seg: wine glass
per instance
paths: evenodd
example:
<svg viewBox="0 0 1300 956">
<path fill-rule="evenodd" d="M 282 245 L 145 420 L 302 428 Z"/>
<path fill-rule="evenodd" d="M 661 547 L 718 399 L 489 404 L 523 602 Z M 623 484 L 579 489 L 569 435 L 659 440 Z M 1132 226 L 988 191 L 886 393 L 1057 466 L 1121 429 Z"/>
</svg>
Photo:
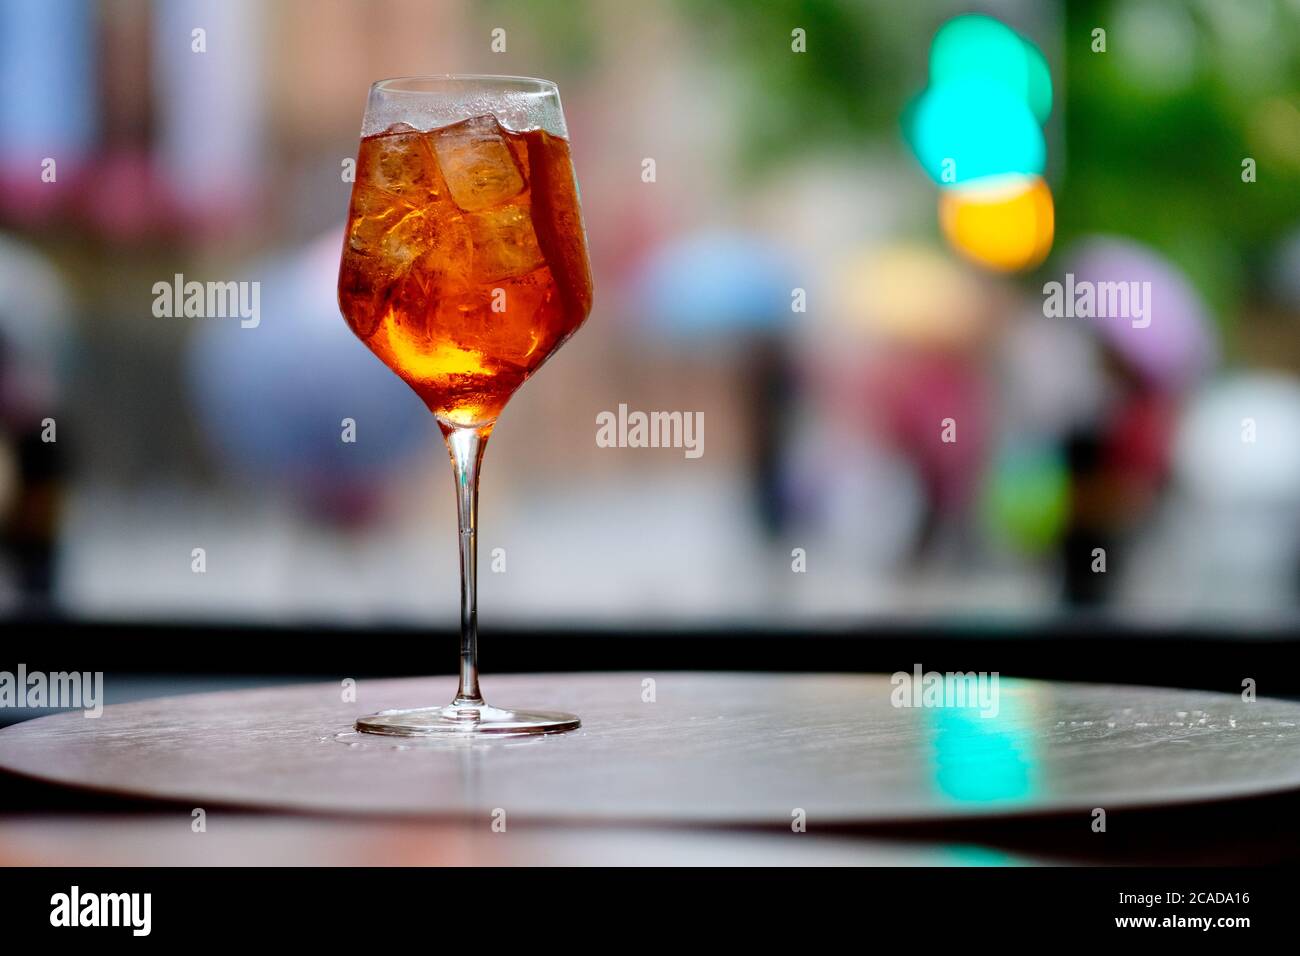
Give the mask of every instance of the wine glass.
<svg viewBox="0 0 1300 956">
<path fill-rule="evenodd" d="M 509 398 L 584 321 L 591 307 L 592 280 L 565 122 L 556 84 L 545 80 L 517 77 L 447 75 L 383 80 L 370 87 L 339 275 L 339 307 L 356 335 L 418 394 L 437 419 L 451 457 L 457 493 L 461 581 L 461 647 L 458 691 L 449 705 L 371 714 L 356 721 L 358 731 L 399 736 L 560 733 L 580 726 L 578 717 L 565 713 L 503 709 L 487 705 L 480 693 L 477 664 L 477 497 L 479 469 L 487 438 Z"/>
</svg>

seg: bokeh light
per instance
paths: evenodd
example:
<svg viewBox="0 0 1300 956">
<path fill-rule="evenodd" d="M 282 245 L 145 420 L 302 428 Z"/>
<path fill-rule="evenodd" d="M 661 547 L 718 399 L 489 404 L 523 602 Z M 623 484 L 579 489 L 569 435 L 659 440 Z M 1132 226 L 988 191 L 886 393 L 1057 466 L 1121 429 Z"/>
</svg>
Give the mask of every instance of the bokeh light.
<svg viewBox="0 0 1300 956">
<path fill-rule="evenodd" d="M 1053 94 L 1050 70 L 1039 48 L 1002 23 L 987 16 L 975 14 L 952 18 L 937 31 L 930 49 L 929 87 L 907 107 L 903 117 L 904 135 L 925 172 L 942 188 L 938 215 L 945 238 L 956 251 L 978 265 L 1000 272 L 1023 271 L 1041 264 L 1050 250 L 1054 236 L 1054 209 L 1051 191 L 1041 177 L 1046 164 L 1046 143 L 1040 126 L 1051 115 Z"/>
<path fill-rule="evenodd" d="M 892 244 L 881 248 L 860 250 L 844 261 L 836 285 L 838 296 L 834 314 L 854 329 L 866 332 L 884 341 L 920 347 L 962 348 L 978 342 L 987 331 L 990 301 L 978 274 L 929 247 L 917 244 Z"/>
<path fill-rule="evenodd" d="M 981 77 L 967 77 L 929 89 L 908 110 L 904 119 L 905 133 L 922 167 L 935 182 L 946 187 L 1008 173 L 1041 174 L 1045 168 L 1046 148 L 1042 132 L 1027 102 L 1001 82 Z"/>
<path fill-rule="evenodd" d="M 1038 48 L 997 20 L 978 14 L 969 14 L 956 17 L 944 24 L 933 38 L 930 54 L 930 83 L 933 87 L 974 79 L 985 79 L 1000 83 L 1027 103 L 1039 123 L 1044 123 L 1050 115 L 1052 106 L 1052 82 L 1046 62 Z"/>
<path fill-rule="evenodd" d="M 976 263 L 1000 271 L 1015 271 L 1031 268 L 1041 263 L 1051 249 L 1054 233 L 1054 208 L 1051 192 L 1041 177 L 1007 176 L 983 180 L 959 190 L 943 190 L 939 202 L 940 224 L 945 237 L 953 248 Z"/>
<path fill-rule="evenodd" d="M 1069 516 L 1069 475 L 1061 454 L 1049 445 L 1044 447 L 1009 447 L 998 455 L 985 493 L 984 508 L 987 521 L 998 536 L 1019 550 L 1031 554 L 1042 553 L 1055 544 L 1063 532 Z"/>
</svg>

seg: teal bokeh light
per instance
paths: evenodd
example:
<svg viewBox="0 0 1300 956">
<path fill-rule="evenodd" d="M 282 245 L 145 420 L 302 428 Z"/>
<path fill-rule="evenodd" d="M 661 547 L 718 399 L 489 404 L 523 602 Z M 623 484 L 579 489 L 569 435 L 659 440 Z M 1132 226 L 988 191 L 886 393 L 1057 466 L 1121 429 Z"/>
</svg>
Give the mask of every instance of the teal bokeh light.
<svg viewBox="0 0 1300 956">
<path fill-rule="evenodd" d="M 1013 173 L 1041 175 L 1045 167 L 1046 145 L 1038 122 L 1026 101 L 1010 90 L 1005 83 L 979 76 L 964 76 L 929 88 L 909 108 L 903 118 L 905 136 L 925 171 L 939 185 L 948 187 L 987 177 Z"/>
<path fill-rule="evenodd" d="M 1052 103 L 1052 82 L 1046 61 L 1036 46 L 999 21 L 983 15 L 971 14 L 957 17 L 945 23 L 936 34 L 931 46 L 929 69 L 929 81 L 932 88 L 974 80 L 984 80 L 1001 85 L 1027 105 L 1039 123 L 1044 123 L 1050 115 Z"/>
<path fill-rule="evenodd" d="M 1023 40 L 1026 53 L 1026 65 L 1028 73 L 1026 94 L 1029 106 L 1040 123 L 1045 123 L 1051 114 L 1053 99 L 1053 88 L 1049 66 L 1042 52 L 1031 41 Z"/>
</svg>

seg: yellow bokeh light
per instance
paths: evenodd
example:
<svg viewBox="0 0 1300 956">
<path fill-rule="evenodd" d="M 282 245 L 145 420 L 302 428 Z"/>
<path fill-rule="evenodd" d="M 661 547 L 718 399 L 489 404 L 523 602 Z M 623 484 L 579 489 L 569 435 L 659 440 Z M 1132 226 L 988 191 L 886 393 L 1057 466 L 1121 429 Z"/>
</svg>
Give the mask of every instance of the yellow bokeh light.
<svg viewBox="0 0 1300 956">
<path fill-rule="evenodd" d="M 1051 249 L 1054 235 L 1054 207 L 1050 189 L 1040 176 L 1005 176 L 940 192 L 939 217 L 943 234 L 952 247 L 965 257 L 987 268 L 1007 272 L 1029 269 L 1041 263 Z"/>
</svg>

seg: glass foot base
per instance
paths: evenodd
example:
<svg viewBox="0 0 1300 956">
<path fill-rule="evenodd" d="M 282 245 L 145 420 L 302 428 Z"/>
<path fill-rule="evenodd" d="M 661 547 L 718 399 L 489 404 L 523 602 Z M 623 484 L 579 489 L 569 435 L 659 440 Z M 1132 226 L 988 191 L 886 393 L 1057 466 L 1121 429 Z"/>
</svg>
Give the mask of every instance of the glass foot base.
<svg viewBox="0 0 1300 956">
<path fill-rule="evenodd" d="M 482 704 L 476 705 L 454 704 L 449 706 L 385 711 L 360 718 L 355 723 L 356 730 L 365 733 L 399 736 L 429 737 L 434 736 L 472 736 L 476 735 L 511 736 L 567 732 L 581 726 L 577 715 L 560 712 L 542 711 L 511 711 Z"/>
</svg>

